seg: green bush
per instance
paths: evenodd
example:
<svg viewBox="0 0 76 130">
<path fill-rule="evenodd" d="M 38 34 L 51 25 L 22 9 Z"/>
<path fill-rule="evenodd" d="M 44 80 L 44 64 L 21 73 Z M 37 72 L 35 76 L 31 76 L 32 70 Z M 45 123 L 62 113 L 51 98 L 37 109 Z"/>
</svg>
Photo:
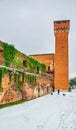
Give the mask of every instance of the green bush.
<svg viewBox="0 0 76 130">
<path fill-rule="evenodd" d="M 74 78 L 73 78 L 69 80 L 69 84 L 72 86 L 76 86 L 76 77 Z"/>
</svg>

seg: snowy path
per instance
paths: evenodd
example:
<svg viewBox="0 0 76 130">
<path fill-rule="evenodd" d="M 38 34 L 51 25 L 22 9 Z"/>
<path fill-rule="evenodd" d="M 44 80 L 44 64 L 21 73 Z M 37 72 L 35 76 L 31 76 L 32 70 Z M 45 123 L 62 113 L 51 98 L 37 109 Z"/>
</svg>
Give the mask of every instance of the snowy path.
<svg viewBox="0 0 76 130">
<path fill-rule="evenodd" d="M 76 91 L 74 91 L 70 93 L 66 93 L 66 96 L 63 96 L 61 92 L 60 95 L 57 95 L 57 93 L 55 93 L 52 95 L 50 95 L 50 94 L 36 99 L 29 101 L 23 104 L 7 108 L 1 109 L 0 112 L 0 130 L 76 130 Z"/>
</svg>

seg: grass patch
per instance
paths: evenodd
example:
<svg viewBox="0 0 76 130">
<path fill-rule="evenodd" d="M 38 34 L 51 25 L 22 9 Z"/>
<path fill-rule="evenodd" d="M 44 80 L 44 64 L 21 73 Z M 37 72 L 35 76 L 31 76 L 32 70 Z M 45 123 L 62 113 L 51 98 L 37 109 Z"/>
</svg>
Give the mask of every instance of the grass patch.
<svg viewBox="0 0 76 130">
<path fill-rule="evenodd" d="M 21 104 L 27 101 L 25 100 L 21 100 L 13 102 L 0 105 L 0 109 L 11 106 Z"/>
</svg>

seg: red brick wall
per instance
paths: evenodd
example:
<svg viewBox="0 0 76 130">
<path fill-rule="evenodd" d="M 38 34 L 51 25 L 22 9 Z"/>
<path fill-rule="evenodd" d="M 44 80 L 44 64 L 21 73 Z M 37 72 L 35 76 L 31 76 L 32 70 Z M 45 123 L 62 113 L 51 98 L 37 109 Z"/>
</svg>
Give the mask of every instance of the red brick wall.
<svg viewBox="0 0 76 130">
<path fill-rule="evenodd" d="M 46 64 L 46 71 L 48 71 L 48 66 L 50 66 L 50 67 L 53 72 L 54 67 L 53 63 L 54 65 L 54 54 L 39 54 L 37 55 L 32 55 L 33 58 L 37 59 L 37 60 Z"/>
</svg>

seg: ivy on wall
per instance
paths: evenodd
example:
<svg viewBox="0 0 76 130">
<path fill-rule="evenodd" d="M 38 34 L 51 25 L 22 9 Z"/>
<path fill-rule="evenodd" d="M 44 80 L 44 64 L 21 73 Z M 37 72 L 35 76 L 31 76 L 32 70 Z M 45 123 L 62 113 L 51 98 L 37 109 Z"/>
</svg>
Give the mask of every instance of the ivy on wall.
<svg viewBox="0 0 76 130">
<path fill-rule="evenodd" d="M 5 65 L 8 66 L 13 62 L 15 54 L 16 54 L 16 50 L 12 44 L 4 43 L 4 41 L 2 45 L 3 49 L 3 56 Z"/>
<path fill-rule="evenodd" d="M 36 76 L 35 76 L 31 74 L 26 74 L 25 71 L 33 73 L 42 74 L 44 73 L 46 69 L 46 65 L 43 63 L 38 62 L 37 60 L 29 56 L 24 56 L 26 57 L 24 63 L 22 57 L 23 54 L 19 51 L 16 49 L 15 48 L 12 44 L 4 43 L 3 41 L 2 45 L 3 51 L 3 56 L 4 64 L 6 67 L 4 68 L 5 67 L 1 67 L 0 70 L 0 91 L 2 91 L 2 78 L 4 75 L 4 74 L 8 73 L 9 75 L 9 81 L 11 82 L 13 80 L 15 84 L 19 87 L 20 87 L 20 82 L 24 83 L 25 81 L 31 84 L 35 84 L 36 82 Z M 7 67 L 11 67 L 11 68 L 15 70 L 16 69 L 17 69 L 14 73 L 13 70 L 10 70 L 10 68 L 5 68 Z M 23 65 L 25 69 L 23 73 L 22 70 L 22 69 Z"/>
<path fill-rule="evenodd" d="M 22 83 L 27 82 L 31 84 L 35 84 L 36 82 L 36 76 L 29 74 L 23 73 L 25 72 L 16 71 L 15 75 L 14 73 L 15 79 L 15 81 L 18 85 L 21 81 Z"/>
<path fill-rule="evenodd" d="M 2 68 L 0 68 L 0 91 L 2 91 Z"/>
<path fill-rule="evenodd" d="M 0 91 L 4 90 L 2 88 L 2 78 L 5 74 L 9 72 L 9 69 L 7 69 L 3 67 L 4 68 L 0 67 Z"/>
<path fill-rule="evenodd" d="M 46 65 L 43 63 L 38 62 L 37 60 L 31 57 L 27 56 L 25 64 L 25 66 L 27 70 L 27 71 L 35 73 L 44 73 L 46 69 Z"/>
<path fill-rule="evenodd" d="M 4 41 L 2 45 L 3 49 L 3 57 L 5 66 L 10 66 L 11 68 L 11 66 L 18 69 L 22 68 L 23 66 L 27 69 L 25 70 L 29 72 L 41 74 L 45 72 L 46 68 L 46 65 L 43 63 L 38 62 L 37 60 L 29 56 L 26 56 L 25 60 L 26 58 L 26 62 L 24 64 L 22 58 L 22 53 L 20 52 L 16 49 L 15 48 L 12 44 L 4 43 Z"/>
<path fill-rule="evenodd" d="M 31 84 L 34 85 L 36 82 L 36 76 L 28 74 L 24 77 L 26 77 L 26 81 Z"/>
<path fill-rule="evenodd" d="M 22 83 L 27 82 L 31 84 L 32 85 L 34 85 L 36 82 L 36 76 L 29 74 L 27 74 L 23 72 L 17 70 L 14 72 L 11 70 L 7 68 L 1 67 L 0 70 L 0 91 L 4 90 L 2 88 L 2 79 L 5 74 L 8 74 L 10 83 L 11 83 L 12 80 L 13 80 L 16 87 L 20 89 L 21 89 L 20 86 L 21 88 L 20 83 Z M 12 78 L 12 77 L 13 77 L 14 78 Z"/>
<path fill-rule="evenodd" d="M 22 64 L 23 65 L 21 57 L 17 56 L 19 57 L 15 57 L 14 60 L 14 67 L 18 69 L 22 68 Z"/>
</svg>

